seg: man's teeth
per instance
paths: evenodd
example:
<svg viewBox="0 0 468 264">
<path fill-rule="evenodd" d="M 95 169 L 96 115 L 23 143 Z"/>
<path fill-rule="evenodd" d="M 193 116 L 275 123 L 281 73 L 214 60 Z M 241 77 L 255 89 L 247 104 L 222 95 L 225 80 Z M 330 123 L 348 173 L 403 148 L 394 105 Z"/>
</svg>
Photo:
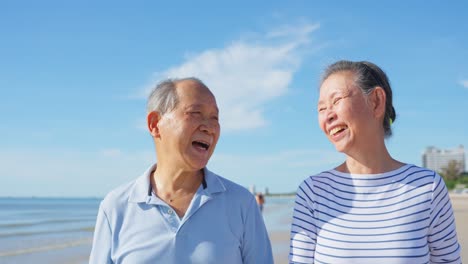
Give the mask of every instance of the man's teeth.
<svg viewBox="0 0 468 264">
<path fill-rule="evenodd" d="M 194 141 L 194 145 L 195 144 L 205 149 L 208 149 L 209 148 L 209 144 L 201 141 Z"/>
<path fill-rule="evenodd" d="M 329 134 L 332 135 L 333 135 L 339 132 L 340 131 L 345 129 L 347 127 L 343 126 L 339 126 L 341 127 L 336 127 L 329 131 Z"/>
</svg>

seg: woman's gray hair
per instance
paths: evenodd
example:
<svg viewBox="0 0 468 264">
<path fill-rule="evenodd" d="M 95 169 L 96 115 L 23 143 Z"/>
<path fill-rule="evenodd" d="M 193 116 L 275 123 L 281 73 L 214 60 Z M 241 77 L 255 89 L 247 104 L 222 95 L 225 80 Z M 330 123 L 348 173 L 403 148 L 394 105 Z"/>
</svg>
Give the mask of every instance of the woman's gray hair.
<svg viewBox="0 0 468 264">
<path fill-rule="evenodd" d="M 354 83 L 364 94 L 368 95 L 377 87 L 381 87 L 384 91 L 386 95 L 386 100 L 385 113 L 383 121 L 383 126 L 386 138 L 392 136 L 391 124 L 396 120 L 396 113 L 392 103 L 392 90 L 387 76 L 382 69 L 373 63 L 366 61 L 355 62 L 343 60 L 337 62 L 336 62 L 327 67 L 322 76 L 321 80 L 321 84 L 331 75 L 335 73 L 346 71 L 352 72 L 355 78 Z"/>
<path fill-rule="evenodd" d="M 200 85 L 207 88 L 207 87 L 202 81 L 198 79 L 193 77 L 187 78 L 174 78 L 166 79 L 158 83 L 149 95 L 147 103 L 147 112 L 149 113 L 154 111 L 159 113 L 162 115 L 173 110 L 177 106 L 179 99 L 175 88 L 176 88 L 177 83 L 184 81 L 192 81 L 196 82 Z"/>
</svg>

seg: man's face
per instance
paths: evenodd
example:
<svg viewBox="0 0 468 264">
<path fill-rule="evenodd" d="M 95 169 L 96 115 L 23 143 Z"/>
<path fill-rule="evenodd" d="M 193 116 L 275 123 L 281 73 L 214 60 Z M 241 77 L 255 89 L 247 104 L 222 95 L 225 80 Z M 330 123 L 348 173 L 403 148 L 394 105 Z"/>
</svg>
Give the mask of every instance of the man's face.
<svg viewBox="0 0 468 264">
<path fill-rule="evenodd" d="M 162 116 L 158 123 L 160 137 L 156 139 L 159 146 L 158 159 L 158 163 L 163 162 L 172 166 L 177 166 L 184 170 L 198 170 L 204 168 L 208 162 L 216 146 L 220 133 L 220 127 L 218 117 L 218 108 L 213 94 L 206 88 L 191 80 L 188 80 L 177 83 L 176 89 L 179 99 L 178 105 L 172 111 L 167 113 Z"/>
</svg>

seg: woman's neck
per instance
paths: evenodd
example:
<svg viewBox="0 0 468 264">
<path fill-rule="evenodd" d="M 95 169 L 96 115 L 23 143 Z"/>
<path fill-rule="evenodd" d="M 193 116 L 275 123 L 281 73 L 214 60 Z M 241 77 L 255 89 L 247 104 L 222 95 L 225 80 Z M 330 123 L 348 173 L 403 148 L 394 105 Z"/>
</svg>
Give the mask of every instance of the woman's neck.
<svg viewBox="0 0 468 264">
<path fill-rule="evenodd" d="M 381 147 L 376 146 L 368 148 L 367 150 L 363 148 L 347 156 L 346 161 L 335 169 L 339 171 L 347 173 L 356 174 L 376 174 L 383 173 L 397 169 L 404 165 L 404 164 L 392 158 L 384 144 L 380 146 Z"/>
</svg>

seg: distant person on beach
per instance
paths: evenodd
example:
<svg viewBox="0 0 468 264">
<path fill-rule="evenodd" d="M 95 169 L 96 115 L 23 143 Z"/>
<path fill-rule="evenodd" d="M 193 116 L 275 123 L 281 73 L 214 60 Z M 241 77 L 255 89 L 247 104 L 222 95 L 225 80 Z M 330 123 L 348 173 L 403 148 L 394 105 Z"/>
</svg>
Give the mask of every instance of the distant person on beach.
<svg viewBox="0 0 468 264">
<path fill-rule="evenodd" d="M 220 135 L 220 125 L 218 119 L 218 107 L 214 96 L 205 84 L 195 78 L 165 80 L 158 84 L 149 97 L 147 105 L 147 126 L 155 144 L 157 163 L 149 167 L 140 177 L 110 192 L 100 204 L 89 263 L 209 263 L 238 264 L 273 263 L 271 246 L 267 231 L 253 195 L 246 189 L 208 170 L 206 166 L 214 150 Z"/>
<path fill-rule="evenodd" d="M 260 192 L 255 195 L 256 201 L 258 205 L 261 212 L 263 212 L 264 202 L 265 204 L 265 199 L 264 195 Z"/>
<path fill-rule="evenodd" d="M 385 145 L 385 138 L 392 134 L 392 125 L 395 121 L 396 115 L 392 102 L 392 91 L 388 78 L 382 69 L 370 62 L 339 61 L 327 67 L 322 78 L 318 106 L 318 119 L 320 127 L 336 149 L 346 155 L 346 159 L 341 165 L 308 178 L 300 185 L 297 191 L 291 230 L 291 241 L 289 258 L 291 263 L 461 263 L 460 254 L 451 202 L 443 179 L 434 171 L 398 161 L 391 157 Z"/>
</svg>

